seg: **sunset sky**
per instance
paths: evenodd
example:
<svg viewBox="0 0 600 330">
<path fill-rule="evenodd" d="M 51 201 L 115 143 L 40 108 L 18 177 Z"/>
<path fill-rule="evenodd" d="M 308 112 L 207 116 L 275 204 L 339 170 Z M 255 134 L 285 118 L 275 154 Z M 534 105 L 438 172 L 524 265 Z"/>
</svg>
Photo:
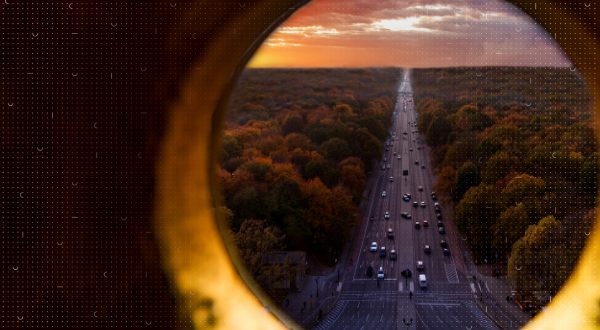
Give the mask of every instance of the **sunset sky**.
<svg viewBox="0 0 600 330">
<path fill-rule="evenodd" d="M 507 65 L 518 66 L 567 66 L 571 64 L 560 48 L 548 34 L 528 16 L 508 3 L 496 0 L 447 0 L 435 1 L 401 0 L 315 0 L 304 6 L 278 28 L 261 47 L 249 64 L 250 67 L 356 67 L 379 66 L 422 67 Z"/>
</svg>

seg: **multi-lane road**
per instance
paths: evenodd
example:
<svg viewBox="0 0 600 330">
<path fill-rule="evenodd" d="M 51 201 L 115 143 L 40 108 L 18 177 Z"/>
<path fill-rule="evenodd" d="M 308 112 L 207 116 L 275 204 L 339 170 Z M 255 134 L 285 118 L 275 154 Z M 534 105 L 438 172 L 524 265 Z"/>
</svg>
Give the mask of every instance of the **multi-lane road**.
<svg viewBox="0 0 600 330">
<path fill-rule="evenodd" d="M 497 329 L 495 325 L 477 306 L 474 286 L 467 277 L 461 251 L 452 227 L 446 224 L 452 219 L 442 218 L 446 233 L 441 235 L 438 231 L 438 222 L 431 193 L 435 178 L 431 169 L 430 151 L 416 127 L 417 116 L 414 105 L 409 71 L 405 71 L 398 92 L 390 135 L 382 161 L 377 170 L 377 177 L 367 203 L 368 207 L 353 258 L 353 269 L 344 276 L 339 297 L 335 306 L 315 328 L 320 329 Z M 440 240 L 445 240 L 449 245 L 449 255 L 444 255 Z M 419 274 L 426 274 L 427 288 L 420 287 Z M 413 274 L 407 278 L 400 274 L 407 268 Z M 391 249 L 396 250 L 397 260 L 390 259 Z M 423 261 L 424 270 L 417 270 L 417 261 Z M 406 193 L 411 195 L 410 201 L 403 201 L 402 196 Z M 384 273 L 384 279 L 378 279 L 377 274 L 381 268 Z M 425 206 L 413 207 L 413 202 L 424 202 Z M 371 251 L 372 242 L 376 242 L 378 251 Z M 427 254 L 424 250 L 425 245 L 431 246 L 431 253 Z M 395 238 L 388 238 L 387 232 L 391 228 Z M 381 257 L 380 252 L 384 245 L 387 256 Z M 404 212 L 411 214 L 410 220 L 400 215 Z M 428 228 L 423 226 L 425 219 L 429 224 Z M 385 212 L 389 212 L 389 219 L 385 219 Z M 418 220 L 420 228 L 415 227 Z"/>
</svg>

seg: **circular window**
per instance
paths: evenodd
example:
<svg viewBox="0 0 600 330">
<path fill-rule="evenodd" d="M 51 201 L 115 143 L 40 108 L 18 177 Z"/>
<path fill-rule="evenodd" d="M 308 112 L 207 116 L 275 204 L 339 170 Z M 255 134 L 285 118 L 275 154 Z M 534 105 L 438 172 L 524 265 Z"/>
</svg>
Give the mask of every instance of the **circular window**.
<svg viewBox="0 0 600 330">
<path fill-rule="evenodd" d="M 296 322 L 305 327 L 340 329 L 351 325 L 370 327 L 521 327 L 550 303 L 573 271 L 595 220 L 598 162 L 592 96 L 580 74 L 550 34 L 519 9 L 501 1 L 457 2 L 385 1 L 315 1 L 301 8 L 266 39 L 240 76 L 229 100 L 221 144 L 223 152 L 217 172 L 223 198 L 217 207 L 237 250 L 241 267 L 260 285 L 264 304 L 283 310 Z"/>
</svg>

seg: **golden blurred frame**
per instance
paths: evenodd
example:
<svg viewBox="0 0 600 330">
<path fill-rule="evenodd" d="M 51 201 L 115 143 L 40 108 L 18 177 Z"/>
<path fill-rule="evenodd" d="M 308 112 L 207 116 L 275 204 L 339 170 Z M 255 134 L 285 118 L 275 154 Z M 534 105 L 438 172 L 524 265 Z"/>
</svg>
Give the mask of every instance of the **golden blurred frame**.
<svg viewBox="0 0 600 330">
<path fill-rule="evenodd" d="M 159 160 L 156 166 L 157 188 L 155 219 L 165 271 L 171 278 L 178 296 L 180 314 L 192 319 L 196 328 L 237 329 L 277 329 L 301 328 L 265 296 L 260 288 L 242 266 L 229 234 L 222 221 L 218 221 L 214 206 L 220 204 L 219 187 L 214 174 L 220 151 L 220 140 L 227 101 L 236 79 L 256 50 L 273 30 L 308 1 L 280 0 L 261 0 L 245 5 L 246 12 L 223 24 L 208 52 L 199 57 L 180 87 L 178 100 L 171 105 L 166 131 L 162 141 Z M 574 272 L 563 288 L 546 309 L 527 325 L 525 329 L 600 329 L 600 284 L 597 273 L 600 268 L 600 232 L 594 230 Z M 594 99 L 594 111 L 599 112 L 597 101 L 600 90 L 595 79 L 598 70 L 590 54 L 600 54 L 598 47 L 599 34 L 583 21 L 587 18 L 576 11 L 586 3 L 564 3 L 538 0 L 534 1 L 509 1 L 531 16 L 554 36 L 585 79 Z M 211 301 L 211 312 L 201 307 L 205 301 Z M 197 23 L 199 33 L 206 28 Z M 578 38 L 567 35 L 567 30 Z M 554 24 L 559 19 L 561 24 Z"/>
</svg>

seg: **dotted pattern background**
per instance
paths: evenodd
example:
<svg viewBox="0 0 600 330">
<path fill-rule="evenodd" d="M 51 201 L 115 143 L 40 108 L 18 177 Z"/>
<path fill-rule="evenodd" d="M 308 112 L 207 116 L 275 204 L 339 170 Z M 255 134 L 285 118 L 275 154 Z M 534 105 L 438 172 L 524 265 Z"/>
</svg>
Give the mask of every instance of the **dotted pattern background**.
<svg viewBox="0 0 600 330">
<path fill-rule="evenodd" d="M 188 65 L 203 53 L 221 27 L 235 16 L 249 11 L 251 4 L 244 2 L 158 2 L 82 1 L 30 2 L 6 0 L 0 4 L 1 63 L 0 100 L 0 159 L 1 269 L 0 327 L 9 329 L 26 328 L 178 328 L 191 326 L 190 320 L 177 314 L 174 292 L 161 270 L 152 225 L 154 170 L 159 139 L 163 130 L 167 102 L 177 96 L 179 78 L 190 69 Z M 168 47 L 176 44 L 189 45 L 182 48 Z"/>
</svg>

